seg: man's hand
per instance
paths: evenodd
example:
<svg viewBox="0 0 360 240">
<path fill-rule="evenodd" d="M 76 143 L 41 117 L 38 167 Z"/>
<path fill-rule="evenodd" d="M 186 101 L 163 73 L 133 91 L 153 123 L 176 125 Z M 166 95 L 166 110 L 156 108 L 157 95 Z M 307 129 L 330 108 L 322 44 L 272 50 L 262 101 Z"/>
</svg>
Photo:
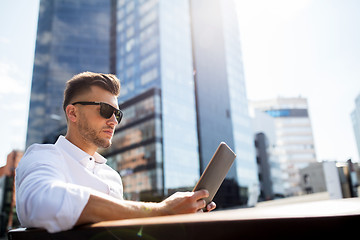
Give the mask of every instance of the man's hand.
<svg viewBox="0 0 360 240">
<path fill-rule="evenodd" d="M 210 195 L 206 189 L 194 192 L 178 192 L 172 195 L 160 203 L 150 203 L 120 200 L 111 197 L 102 193 L 94 193 L 90 195 L 88 202 L 84 208 L 76 224 L 77 225 L 102 221 L 136 218 L 152 217 L 157 216 L 201 212 L 206 204 L 204 199 Z M 210 211 L 216 208 L 216 204 L 212 202 L 206 206 L 207 211 Z"/>
<path fill-rule="evenodd" d="M 206 202 L 203 199 L 209 196 L 209 192 L 206 190 L 201 190 L 194 192 L 178 192 L 172 195 L 160 203 L 161 209 L 165 215 L 180 214 L 200 212 L 205 206 L 207 211 L 211 211 L 216 208 L 216 205 L 213 201 L 206 206 Z"/>
</svg>

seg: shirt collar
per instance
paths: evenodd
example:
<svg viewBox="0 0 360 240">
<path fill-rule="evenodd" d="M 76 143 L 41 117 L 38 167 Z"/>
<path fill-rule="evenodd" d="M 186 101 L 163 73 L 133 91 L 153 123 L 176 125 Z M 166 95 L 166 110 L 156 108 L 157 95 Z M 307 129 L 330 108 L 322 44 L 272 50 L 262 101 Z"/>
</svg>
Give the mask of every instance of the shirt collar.
<svg viewBox="0 0 360 240">
<path fill-rule="evenodd" d="M 55 145 L 59 147 L 63 150 L 68 154 L 85 166 L 84 162 L 85 163 L 88 161 L 97 162 L 95 163 L 103 164 L 107 162 L 107 160 L 102 156 L 96 152 L 93 156 L 85 152 L 76 146 L 68 140 L 63 136 L 59 136 L 59 137 Z"/>
</svg>

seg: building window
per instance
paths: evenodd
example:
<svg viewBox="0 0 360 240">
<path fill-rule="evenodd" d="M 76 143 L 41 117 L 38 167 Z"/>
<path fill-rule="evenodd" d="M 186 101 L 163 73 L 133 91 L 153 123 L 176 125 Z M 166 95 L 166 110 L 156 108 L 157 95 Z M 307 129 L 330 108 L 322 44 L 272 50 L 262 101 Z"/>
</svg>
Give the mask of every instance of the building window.
<svg viewBox="0 0 360 240">
<path fill-rule="evenodd" d="M 141 85 L 144 85 L 154 80 L 158 77 L 158 72 L 157 68 L 155 68 L 145 73 L 141 76 Z"/>
<path fill-rule="evenodd" d="M 142 18 L 140 21 L 139 25 L 141 29 L 145 27 L 156 20 L 157 16 L 157 12 L 155 11 L 151 11 L 143 17 Z"/>
<path fill-rule="evenodd" d="M 133 37 L 132 39 L 129 39 L 126 44 L 126 51 L 129 52 L 132 50 L 135 45 L 135 41 Z"/>
<path fill-rule="evenodd" d="M 155 52 L 145 58 L 141 60 L 140 65 L 140 69 L 143 70 L 155 64 L 157 60 L 158 54 L 157 56 L 157 52 Z"/>
</svg>

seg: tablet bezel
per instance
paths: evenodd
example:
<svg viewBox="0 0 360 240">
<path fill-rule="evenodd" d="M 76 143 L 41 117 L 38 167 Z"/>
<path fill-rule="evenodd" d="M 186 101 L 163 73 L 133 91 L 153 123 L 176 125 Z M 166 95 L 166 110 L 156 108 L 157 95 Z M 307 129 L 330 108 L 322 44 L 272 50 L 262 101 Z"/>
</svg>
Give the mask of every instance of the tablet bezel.
<svg viewBox="0 0 360 240">
<path fill-rule="evenodd" d="M 231 149 L 225 142 L 221 142 L 218 147 L 209 163 L 200 178 L 193 190 L 193 192 L 203 189 L 209 190 L 209 197 L 205 198 L 206 204 L 209 204 L 213 199 L 218 190 L 226 176 L 234 161 L 236 157 L 236 155 Z"/>
</svg>

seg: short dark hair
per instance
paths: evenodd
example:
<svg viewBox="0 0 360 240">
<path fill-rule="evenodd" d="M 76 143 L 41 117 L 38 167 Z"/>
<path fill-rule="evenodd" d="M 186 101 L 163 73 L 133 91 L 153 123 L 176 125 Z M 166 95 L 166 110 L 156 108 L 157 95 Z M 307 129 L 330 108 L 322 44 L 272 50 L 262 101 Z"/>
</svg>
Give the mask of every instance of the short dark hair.
<svg viewBox="0 0 360 240">
<path fill-rule="evenodd" d="M 66 87 L 64 93 L 63 109 L 66 113 L 66 108 L 71 102 L 74 97 L 85 92 L 90 90 L 91 86 L 96 86 L 100 87 L 116 96 L 118 96 L 120 92 L 120 84 L 119 80 L 115 75 L 111 74 L 107 74 L 88 72 L 84 72 L 73 76 L 71 79 L 66 82 Z"/>
</svg>

